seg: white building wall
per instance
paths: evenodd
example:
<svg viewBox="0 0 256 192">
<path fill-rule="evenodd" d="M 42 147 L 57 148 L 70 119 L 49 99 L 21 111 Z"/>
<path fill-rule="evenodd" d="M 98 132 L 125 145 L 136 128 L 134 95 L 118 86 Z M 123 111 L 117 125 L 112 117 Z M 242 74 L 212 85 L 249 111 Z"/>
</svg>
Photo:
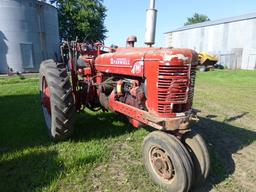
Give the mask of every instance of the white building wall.
<svg viewBox="0 0 256 192">
<path fill-rule="evenodd" d="M 233 69 L 237 68 L 248 69 L 256 69 L 256 18 L 252 19 L 219 24 L 210 26 L 203 26 L 198 28 L 194 28 L 181 31 L 176 31 L 171 33 L 167 33 L 166 41 L 167 47 L 189 48 L 198 51 L 196 52 L 204 51 L 216 54 L 219 56 L 219 62 L 225 66 Z"/>
</svg>

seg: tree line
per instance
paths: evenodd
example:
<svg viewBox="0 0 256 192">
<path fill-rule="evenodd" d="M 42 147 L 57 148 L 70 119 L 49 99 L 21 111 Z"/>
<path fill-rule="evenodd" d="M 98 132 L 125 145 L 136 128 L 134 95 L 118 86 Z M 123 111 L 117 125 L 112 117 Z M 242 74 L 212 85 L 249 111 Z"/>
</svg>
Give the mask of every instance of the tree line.
<svg viewBox="0 0 256 192">
<path fill-rule="evenodd" d="M 107 8 L 103 4 L 103 0 L 50 0 L 50 4 L 55 4 L 58 11 L 60 35 L 62 39 L 69 40 L 75 40 L 77 37 L 79 41 L 90 41 L 94 42 L 98 41 L 102 41 L 106 38 L 106 34 L 107 30 L 105 24 L 104 26 L 104 21 L 106 17 Z M 205 15 L 196 13 L 191 17 L 187 17 L 187 22 L 183 25 L 188 25 L 202 22 L 211 20 Z"/>
<path fill-rule="evenodd" d="M 106 38 L 105 33 L 106 35 L 107 30 L 104 24 L 107 9 L 103 4 L 103 0 L 50 0 L 50 3 L 55 4 L 58 11 L 60 35 L 62 39 L 69 40 L 75 40 L 77 37 L 79 41 L 87 41 L 89 40 L 94 42 L 98 41 L 102 41 Z"/>
</svg>

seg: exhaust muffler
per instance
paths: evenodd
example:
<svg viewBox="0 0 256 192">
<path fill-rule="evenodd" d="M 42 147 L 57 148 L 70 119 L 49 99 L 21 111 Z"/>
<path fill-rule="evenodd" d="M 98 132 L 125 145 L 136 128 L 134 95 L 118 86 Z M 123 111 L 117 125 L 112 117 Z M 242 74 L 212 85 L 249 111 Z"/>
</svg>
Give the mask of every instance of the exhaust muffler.
<svg viewBox="0 0 256 192">
<path fill-rule="evenodd" d="M 154 43 L 155 45 L 155 38 L 156 28 L 157 14 L 157 10 L 155 8 L 155 0 L 150 0 L 149 10 L 148 8 L 147 11 L 146 16 L 147 14 L 146 21 L 146 25 L 145 40 L 145 44 L 151 47 Z"/>
</svg>

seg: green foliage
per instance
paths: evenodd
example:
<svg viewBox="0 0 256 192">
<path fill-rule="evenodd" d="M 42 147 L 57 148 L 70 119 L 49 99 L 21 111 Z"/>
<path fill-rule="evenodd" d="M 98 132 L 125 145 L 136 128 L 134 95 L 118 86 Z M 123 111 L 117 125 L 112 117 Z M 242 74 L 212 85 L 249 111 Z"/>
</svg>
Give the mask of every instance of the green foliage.
<svg viewBox="0 0 256 192">
<path fill-rule="evenodd" d="M 187 20 L 187 22 L 183 25 L 189 25 L 197 23 L 205 22 L 206 21 L 210 21 L 210 20 L 207 15 L 195 13 L 192 17 L 188 17 Z"/>
<path fill-rule="evenodd" d="M 104 25 L 104 20 L 106 16 L 106 11 L 107 11 L 106 7 L 102 4 L 103 0 L 51 0 L 51 3 L 55 3 L 58 10 L 59 15 L 60 33 L 62 39 L 69 40 L 75 40 L 77 36 L 79 40 L 82 41 L 86 39 L 92 41 L 102 41 L 106 38 L 105 34 L 107 31 Z"/>
</svg>

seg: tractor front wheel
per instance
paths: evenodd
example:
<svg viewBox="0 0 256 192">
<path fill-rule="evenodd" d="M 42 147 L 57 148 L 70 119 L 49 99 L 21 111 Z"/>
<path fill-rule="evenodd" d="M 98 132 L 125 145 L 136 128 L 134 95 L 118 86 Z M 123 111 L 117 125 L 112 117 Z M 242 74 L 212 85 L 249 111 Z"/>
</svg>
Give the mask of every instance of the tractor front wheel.
<svg viewBox="0 0 256 192">
<path fill-rule="evenodd" d="M 67 139 L 73 131 L 73 120 L 75 111 L 74 100 L 72 93 L 72 89 L 68 74 L 67 73 L 65 65 L 61 63 L 57 63 L 52 60 L 46 60 L 41 63 L 40 68 L 40 80 L 39 84 L 40 92 L 41 104 L 44 115 L 45 122 L 48 129 L 49 135 L 56 141 Z"/>
<path fill-rule="evenodd" d="M 206 143 L 199 133 L 197 133 L 194 131 L 190 131 L 183 135 L 182 140 L 182 141 L 186 147 L 190 154 L 191 158 L 192 158 L 195 170 L 195 180 L 194 185 L 199 185 L 203 183 L 206 179 L 209 173 L 210 169 L 210 158 Z"/>
<path fill-rule="evenodd" d="M 175 136 L 159 131 L 154 131 L 149 134 L 144 140 L 142 148 L 142 155 L 145 166 L 151 178 L 155 183 L 159 185 L 168 191 L 183 192 L 188 192 L 192 183 L 193 175 L 193 166 L 192 161 L 186 149 L 183 145 Z"/>
</svg>

